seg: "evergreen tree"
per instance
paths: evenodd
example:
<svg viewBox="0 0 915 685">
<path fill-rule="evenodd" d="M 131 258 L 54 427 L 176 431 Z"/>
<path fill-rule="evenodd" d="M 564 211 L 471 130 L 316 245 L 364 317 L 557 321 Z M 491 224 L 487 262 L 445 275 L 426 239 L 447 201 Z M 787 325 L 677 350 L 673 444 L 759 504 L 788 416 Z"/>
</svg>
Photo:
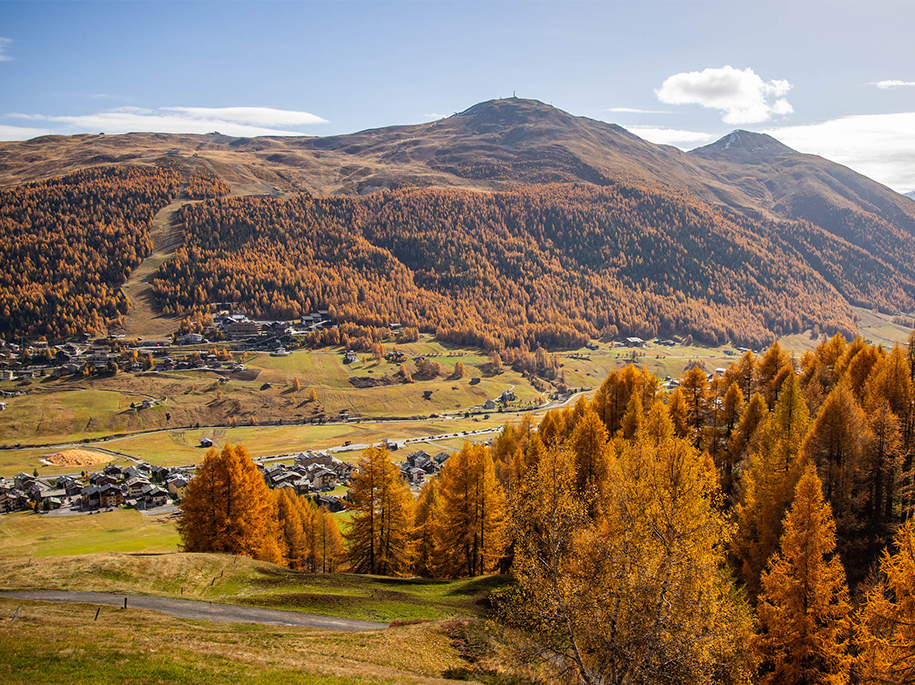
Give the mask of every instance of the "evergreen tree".
<svg viewBox="0 0 915 685">
<path fill-rule="evenodd" d="M 911 519 L 898 530 L 894 539 L 895 554 L 885 549 L 880 565 L 881 577 L 866 593 L 864 605 L 856 615 L 856 640 L 859 650 L 857 662 L 862 682 L 878 685 L 912 685 L 915 681 L 915 519 Z"/>
<path fill-rule="evenodd" d="M 835 551 L 835 528 L 829 504 L 824 499 L 814 465 L 809 465 L 798 483 L 794 501 L 785 522 L 780 551 L 772 557 L 762 579 L 762 592 L 759 598 L 758 615 L 761 633 L 754 641 L 754 648 L 761 661 L 761 685 L 810 685 L 819 684 L 842 685 L 849 682 L 852 659 L 847 651 L 851 626 L 849 598 L 844 569 Z"/>
<path fill-rule="evenodd" d="M 476 576 L 492 571 L 505 550 L 504 527 L 504 496 L 496 476 L 491 454 L 484 446 L 465 443 L 460 452 L 447 460 L 440 474 L 439 494 L 441 502 L 441 511 L 436 528 L 435 547 L 443 553 L 443 574 L 450 576 Z"/>
<path fill-rule="evenodd" d="M 348 557 L 351 569 L 355 572 L 385 575 L 404 575 L 410 570 L 412 561 L 410 544 L 413 513 L 413 498 L 408 488 L 401 477 L 399 468 L 390 461 L 390 454 L 386 449 L 371 447 L 365 451 L 358 464 L 350 492 L 350 509 L 355 512 L 345 537 L 349 541 Z"/>
<path fill-rule="evenodd" d="M 275 499 L 243 445 L 236 446 L 226 445 L 221 452 L 210 449 L 197 469 L 197 473 L 188 485 L 182 505 L 183 516 L 177 527 L 185 550 L 191 552 L 220 552 L 246 556 L 275 563 L 283 563 Z"/>
<path fill-rule="evenodd" d="M 800 449 L 810 421 L 806 406 L 795 376 L 791 375 L 784 383 L 781 395 L 772 414 L 766 421 L 758 450 L 751 459 L 750 467 L 744 477 L 741 501 L 737 508 L 738 531 L 735 546 L 739 572 L 752 599 L 759 593 L 759 577 L 771 554 L 777 549 L 783 517 L 791 501 L 795 486 L 801 474 Z"/>
</svg>

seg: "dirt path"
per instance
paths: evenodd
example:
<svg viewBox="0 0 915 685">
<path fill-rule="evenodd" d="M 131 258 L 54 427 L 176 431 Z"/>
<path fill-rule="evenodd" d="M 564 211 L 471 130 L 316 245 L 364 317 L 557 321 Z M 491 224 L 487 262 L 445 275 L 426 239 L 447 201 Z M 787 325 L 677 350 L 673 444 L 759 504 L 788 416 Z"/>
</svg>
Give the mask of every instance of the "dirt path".
<svg viewBox="0 0 915 685">
<path fill-rule="evenodd" d="M 388 624 L 360 620 L 339 618 L 287 611 L 159 597 L 119 595 L 105 593 L 45 590 L 47 591 L 0 591 L 0 597 L 25 600 L 96 604 L 123 607 L 126 597 L 128 608 L 153 610 L 178 618 L 228 623 L 250 623 L 295 626 L 345 631 L 366 631 L 386 628 Z"/>
<path fill-rule="evenodd" d="M 177 328 L 178 323 L 175 318 L 161 315 L 155 311 L 151 280 L 158 267 L 172 257 L 183 241 L 183 233 L 176 219 L 176 213 L 188 200 L 183 199 L 174 201 L 159 211 L 151 223 L 150 236 L 153 243 L 152 254 L 148 257 L 132 272 L 130 277 L 121 289 L 127 298 L 130 308 L 123 332 L 127 336 L 165 337 Z"/>
</svg>

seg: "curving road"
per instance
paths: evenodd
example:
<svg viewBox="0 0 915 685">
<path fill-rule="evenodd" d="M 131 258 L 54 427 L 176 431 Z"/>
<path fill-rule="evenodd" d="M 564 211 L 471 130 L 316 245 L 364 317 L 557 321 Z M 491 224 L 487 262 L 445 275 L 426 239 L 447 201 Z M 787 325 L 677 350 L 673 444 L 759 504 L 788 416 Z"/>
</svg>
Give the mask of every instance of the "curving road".
<svg viewBox="0 0 915 685">
<path fill-rule="evenodd" d="M 43 590 L 39 591 L 1 591 L 0 597 L 26 600 L 96 604 L 123 607 L 126 597 L 128 608 L 133 608 L 153 610 L 178 618 L 228 623 L 251 623 L 305 627 L 346 631 L 370 631 L 388 627 L 388 623 L 383 623 L 253 607 L 149 596 L 140 596 L 91 592 Z"/>
</svg>

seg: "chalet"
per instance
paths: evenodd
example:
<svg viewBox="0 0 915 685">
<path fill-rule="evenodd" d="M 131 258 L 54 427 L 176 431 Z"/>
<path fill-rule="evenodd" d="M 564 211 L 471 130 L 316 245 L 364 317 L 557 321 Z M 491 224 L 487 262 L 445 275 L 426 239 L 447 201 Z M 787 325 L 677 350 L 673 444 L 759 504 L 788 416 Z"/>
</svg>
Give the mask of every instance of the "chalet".
<svg viewBox="0 0 915 685">
<path fill-rule="evenodd" d="M 115 507 L 124 503 L 124 495 L 121 489 L 115 485 L 105 485 L 100 487 L 99 498 L 100 507 Z"/>
<path fill-rule="evenodd" d="M 499 396 L 499 401 L 503 403 L 507 403 L 515 401 L 516 397 L 511 390 L 506 390 Z"/>
<path fill-rule="evenodd" d="M 83 486 L 81 482 L 72 476 L 63 476 L 56 481 L 57 488 L 65 490 L 67 496 L 72 497 L 78 495 L 82 489 Z"/>
<path fill-rule="evenodd" d="M 337 478 L 334 472 L 320 465 L 315 464 L 309 467 L 309 472 L 312 488 L 318 490 L 330 487 L 335 487 Z"/>
<path fill-rule="evenodd" d="M 141 502 L 143 507 L 148 509 L 165 505 L 170 502 L 169 494 L 166 490 L 157 485 L 151 484 L 147 484 L 144 488 L 138 501 L 138 506 Z"/>
<path fill-rule="evenodd" d="M 138 499 L 142 494 L 145 488 L 151 485 L 148 480 L 136 477 L 127 480 L 123 485 L 127 492 L 127 497 L 134 499 Z"/>
<path fill-rule="evenodd" d="M 344 356 L 343 363 L 348 364 L 353 363 L 358 361 L 358 357 L 353 350 L 347 350 Z"/>
<path fill-rule="evenodd" d="M 25 491 L 33 483 L 38 479 L 34 476 L 21 472 L 14 478 L 14 484 L 15 488 Z"/>
<path fill-rule="evenodd" d="M 6 410 L 8 407 L 8 403 L 6 402 L 0 402 L 0 411 Z"/>
<path fill-rule="evenodd" d="M 640 347 L 644 345 L 645 341 L 638 337 L 633 336 L 631 337 L 627 337 L 624 342 L 627 346 L 634 347 Z"/>
<path fill-rule="evenodd" d="M 259 335 L 261 330 L 260 324 L 249 321 L 238 321 L 225 325 L 226 334 L 229 340 L 238 340 Z"/>
<path fill-rule="evenodd" d="M 166 486 L 169 493 L 179 501 L 184 499 L 188 481 L 184 477 L 179 475 L 171 478 L 167 481 Z"/>
<path fill-rule="evenodd" d="M 200 439 L 199 444 L 200 442 L 200 447 L 207 448 L 212 447 L 214 442 L 210 439 L 205 437 Z"/>
<path fill-rule="evenodd" d="M 114 485 L 118 482 L 116 478 L 103 472 L 91 473 L 89 479 L 90 484 L 96 486 L 101 487 L 107 485 Z"/>
<path fill-rule="evenodd" d="M 294 460 L 296 466 L 301 466 L 306 468 L 312 464 L 318 464 L 329 467 L 333 464 L 333 459 L 329 454 L 322 452 L 316 452 L 310 451 L 306 453 L 304 452 L 297 455 Z"/>
<path fill-rule="evenodd" d="M 386 439 L 383 444 L 384 448 L 390 451 L 398 451 L 399 447 L 397 442 L 389 439 Z"/>
<path fill-rule="evenodd" d="M 480 377 L 472 377 L 469 382 L 470 385 L 476 385 L 480 383 L 481 381 Z"/>
<path fill-rule="evenodd" d="M 6 512 L 21 511 L 29 508 L 29 499 L 25 492 L 16 488 L 12 488 L 7 490 L 0 490 L 0 512 Z"/>
<path fill-rule="evenodd" d="M 410 484 L 417 485 L 422 484 L 425 480 L 426 472 L 422 468 L 418 468 L 414 467 L 407 470 L 407 480 Z"/>
<path fill-rule="evenodd" d="M 592 342 L 587 342 L 589 343 L 586 343 L 585 347 L 590 350 L 597 350 L 600 348 L 599 347 L 596 343 Z"/>
<path fill-rule="evenodd" d="M 340 512 L 344 510 L 345 506 L 342 500 L 336 496 L 328 495 L 322 495 L 318 501 L 319 506 L 323 506 L 332 513 Z"/>
<path fill-rule="evenodd" d="M 494 410 L 496 409 L 496 405 L 494 401 L 490 399 L 489 399 L 481 406 L 485 410 Z"/>
<path fill-rule="evenodd" d="M 42 500 L 42 507 L 47 511 L 53 510 L 57 510 L 62 508 L 64 504 L 64 499 L 59 497 L 49 497 Z"/>
<path fill-rule="evenodd" d="M 123 478 L 125 475 L 123 468 L 116 464 L 109 464 L 103 469 L 103 473 L 117 479 Z"/>
<path fill-rule="evenodd" d="M 0 371 L 0 381 L 11 381 L 17 379 L 13 371 L 7 369 Z"/>
<path fill-rule="evenodd" d="M 203 335 L 196 333 L 189 333 L 177 339 L 176 343 L 180 345 L 195 345 L 203 343 L 204 339 Z"/>
</svg>

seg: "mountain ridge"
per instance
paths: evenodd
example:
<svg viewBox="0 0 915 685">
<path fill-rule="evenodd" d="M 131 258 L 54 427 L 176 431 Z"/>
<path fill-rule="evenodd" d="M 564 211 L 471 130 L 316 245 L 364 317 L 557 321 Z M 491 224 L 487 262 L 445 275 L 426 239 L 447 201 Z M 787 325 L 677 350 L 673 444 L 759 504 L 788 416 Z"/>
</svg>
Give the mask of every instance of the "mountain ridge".
<svg viewBox="0 0 915 685">
<path fill-rule="evenodd" d="M 814 155 L 801 154 L 767 135 L 737 130 L 704 147 L 689 152 L 650 143 L 617 125 L 573 115 L 538 101 L 512 98 L 479 103 L 449 117 L 425 124 L 383 127 L 339 136 L 237 138 L 216 133 L 203 135 L 147 133 L 47 137 L 0 145 L 0 185 L 17 186 L 24 181 L 88 167 L 165 167 L 184 177 L 211 178 L 215 187 L 229 187 L 235 196 L 371 198 L 378 190 L 430 189 L 420 202 L 447 207 L 460 218 L 466 210 L 491 215 L 504 228 L 498 259 L 510 263 L 512 251 L 533 243 L 544 270 L 556 259 L 585 264 L 550 245 L 553 221 L 577 223 L 582 215 L 601 226 L 597 239 L 608 265 L 615 260 L 607 237 L 617 231 L 615 220 L 639 224 L 645 216 L 657 215 L 665 227 L 657 236 L 669 256 L 685 268 L 673 286 L 651 244 L 625 232 L 618 235 L 629 245 L 625 269 L 592 265 L 594 284 L 621 302 L 626 288 L 654 293 L 658 321 L 681 320 L 669 313 L 679 291 L 702 286 L 695 274 L 704 271 L 740 281 L 739 291 L 751 298 L 754 286 L 737 272 L 728 255 L 743 249 L 748 236 L 799 269 L 817 273 L 818 311 L 841 306 L 840 318 L 812 318 L 784 303 L 756 325 L 755 341 L 764 339 L 763 330 L 795 330 L 802 323 L 847 331 L 851 304 L 891 312 L 915 309 L 915 203 L 854 171 Z M 413 259 L 412 240 L 436 241 L 434 233 L 414 227 L 415 235 L 395 249 L 385 244 L 382 232 L 358 248 L 368 257 L 353 271 L 372 284 L 384 276 L 365 264 L 396 264 L 405 293 L 418 286 L 432 309 L 447 307 L 437 290 L 461 282 L 453 268 L 441 263 L 431 271 Z M 196 299 L 163 298 L 172 313 L 194 311 L 220 288 L 213 273 L 205 273 L 185 257 L 181 277 Z M 347 223 L 369 230 L 383 213 L 376 200 L 359 204 L 310 205 L 295 211 L 355 212 L 353 219 L 321 226 L 322 231 L 340 231 Z M 473 216 L 442 221 L 432 213 L 429 223 L 465 236 L 469 253 L 484 261 L 493 258 Z M 718 323 L 725 306 L 738 313 L 741 304 L 726 294 L 705 292 L 695 311 L 702 309 L 709 339 L 720 338 L 727 325 Z M 593 335 L 611 326 L 621 331 L 648 332 L 635 315 L 630 324 L 607 313 L 600 322 L 566 322 L 567 330 Z M 717 227 L 715 248 L 690 256 L 692 267 L 679 260 L 678 251 L 690 251 L 705 221 Z M 574 187 L 619 188 L 612 217 Z M 500 195 L 493 204 L 447 194 L 453 191 L 487 195 L 519 192 L 530 186 L 530 196 Z M 765 261 L 766 292 L 776 294 L 777 264 Z M 248 239 L 266 240 L 272 229 L 266 225 L 244 240 L 255 252 L 274 249 L 268 242 L 255 249 Z M 277 270 L 314 267 L 299 254 L 294 265 L 281 255 L 274 265 Z M 292 281 L 280 310 L 302 308 Z M 638 215 L 628 213 L 626 196 L 648 195 Z M 254 204 L 233 210 L 243 223 L 262 210 Z M 214 230 L 239 239 L 233 229 L 208 216 Z M 781 275 L 798 294 L 799 273 Z M 404 207 L 428 208 L 405 196 L 397 201 Z M 525 216 L 520 224 L 512 216 L 509 206 L 521 207 Z M 683 219 L 703 205 L 701 222 Z M 541 226 L 539 233 L 525 234 L 527 220 Z M 535 327 L 547 324 L 524 316 L 519 319 Z M 255 256 L 250 277 L 260 283 Z M 563 232 L 563 251 L 575 243 Z M 789 322 L 776 322 L 775 311 L 783 312 Z M 376 311 L 364 320 L 381 321 L 384 317 Z M 657 329 L 671 333 L 673 324 L 665 323 Z M 458 286 L 448 297 L 465 297 Z M 532 332 L 527 342 L 546 339 Z M 227 263 L 221 281 L 233 271 Z M 543 211 L 554 216 L 545 224 Z M 594 230 L 586 221 L 580 230 Z"/>
</svg>

